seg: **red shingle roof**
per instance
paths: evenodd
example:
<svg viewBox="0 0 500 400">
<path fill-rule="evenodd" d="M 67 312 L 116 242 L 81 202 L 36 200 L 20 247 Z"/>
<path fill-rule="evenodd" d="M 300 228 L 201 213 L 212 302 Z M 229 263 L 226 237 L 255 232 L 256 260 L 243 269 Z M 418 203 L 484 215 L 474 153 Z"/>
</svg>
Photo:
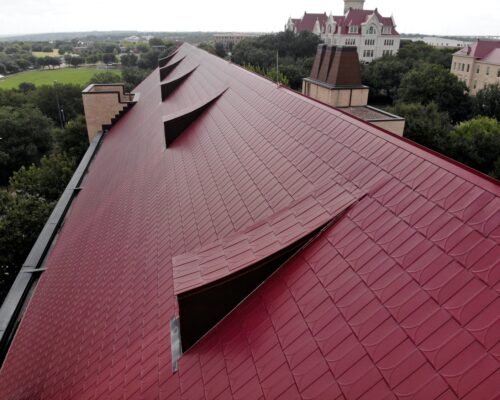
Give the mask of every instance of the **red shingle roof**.
<svg viewBox="0 0 500 400">
<path fill-rule="evenodd" d="M 486 40 L 479 40 L 470 46 L 467 46 L 456 52 L 455 54 L 458 55 L 470 56 L 478 59 L 482 59 L 486 57 L 496 49 L 500 49 L 500 41 Z"/>
<path fill-rule="evenodd" d="M 367 21 L 371 15 L 375 15 L 383 26 L 387 27 L 391 27 L 391 31 L 390 35 L 398 35 L 398 33 L 395 29 L 394 20 L 390 17 L 382 17 L 377 9 L 373 10 L 367 10 L 349 9 L 345 16 L 333 16 L 334 21 L 338 24 L 336 33 L 345 34 L 349 34 L 349 26 L 361 26 L 361 24 Z M 307 31 L 312 33 L 316 21 L 319 21 L 321 30 L 322 32 L 326 31 L 326 27 L 328 20 L 326 13 L 322 14 L 314 14 L 304 13 L 303 19 L 292 19 L 292 21 L 295 25 L 297 32 Z M 357 34 L 361 35 L 360 29 Z"/>
<path fill-rule="evenodd" d="M 141 99 L 110 131 L 103 142 L 48 259 L 46 268 L 19 328 L 0 375 L 0 399 L 38 398 L 183 399 L 208 398 L 348 398 L 494 399 L 500 397 L 500 313 L 500 188 L 497 182 L 341 112 L 304 97 L 191 46 L 183 45 L 171 62 L 186 57 L 169 76 L 169 80 L 198 68 L 162 103 L 158 69 L 137 87 Z M 178 373 L 171 373 L 169 321 L 177 312 L 176 296 L 179 275 L 174 275 L 182 254 L 200 255 L 212 243 L 225 243 L 235 235 L 247 241 L 257 227 L 266 225 L 266 243 L 286 243 L 288 237 L 316 227 L 313 216 L 335 215 L 350 204 L 347 213 L 295 256 L 181 358 Z M 166 149 L 162 119 L 228 87 L 227 91 Z M 299 224 L 284 222 L 285 235 L 277 227 L 286 211 L 299 222 L 306 211 L 316 209 Z M 231 275 L 226 256 L 216 277 Z M 198 277 L 189 284 L 205 285 Z"/>
<path fill-rule="evenodd" d="M 306 12 L 302 18 L 294 21 L 296 29 L 296 32 L 312 32 L 314 28 L 316 21 L 319 21 L 321 29 L 323 29 L 325 25 L 328 18 L 326 13 L 321 14 L 311 13 Z"/>
</svg>

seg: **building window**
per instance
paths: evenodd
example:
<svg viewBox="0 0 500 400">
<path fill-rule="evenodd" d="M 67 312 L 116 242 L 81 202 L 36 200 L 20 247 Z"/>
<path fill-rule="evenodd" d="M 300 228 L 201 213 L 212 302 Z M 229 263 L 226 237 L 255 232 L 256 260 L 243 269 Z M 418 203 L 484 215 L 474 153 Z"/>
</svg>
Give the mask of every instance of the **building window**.
<svg viewBox="0 0 500 400">
<path fill-rule="evenodd" d="M 358 28 L 360 27 L 356 26 L 349 26 L 349 33 L 358 33 Z"/>
<path fill-rule="evenodd" d="M 489 65 L 486 69 L 486 75 L 489 75 L 490 68 Z"/>
<path fill-rule="evenodd" d="M 477 87 L 477 80 L 475 80 L 474 83 L 473 88 L 476 89 Z"/>
<path fill-rule="evenodd" d="M 500 78 L 500 67 L 497 72 L 497 77 Z"/>
<path fill-rule="evenodd" d="M 347 46 L 351 45 L 351 46 L 356 44 L 356 43 L 355 39 L 346 39 L 345 41 L 345 45 L 349 45 Z"/>
<path fill-rule="evenodd" d="M 387 46 L 393 46 L 394 44 L 394 40 L 392 39 L 387 39 L 384 41 L 384 45 Z"/>
<path fill-rule="evenodd" d="M 462 63 L 461 66 L 461 71 L 464 71 L 465 69 L 465 64 Z"/>
<path fill-rule="evenodd" d="M 376 30 L 375 27 L 371 26 L 370 26 L 367 32 L 369 34 L 376 34 Z"/>
<path fill-rule="evenodd" d="M 390 34 L 392 32 L 392 28 L 389 26 L 384 26 L 382 32 L 384 34 Z"/>
<path fill-rule="evenodd" d="M 451 69 L 456 70 L 456 62 L 453 63 L 453 68 Z"/>
<path fill-rule="evenodd" d="M 365 45 L 367 46 L 371 46 L 375 45 L 375 39 L 366 39 L 365 41 Z"/>
<path fill-rule="evenodd" d="M 467 72 L 471 71 L 470 70 L 470 64 L 467 64 Z"/>
<path fill-rule="evenodd" d="M 331 34 L 332 32 L 332 26 L 330 25 L 328 25 L 328 33 Z"/>
<path fill-rule="evenodd" d="M 363 55 L 364 58 L 373 58 L 374 54 L 374 51 L 372 50 L 364 50 Z"/>
<path fill-rule="evenodd" d="M 383 50 L 383 56 L 390 56 L 394 53 L 393 52 L 392 50 Z"/>
<path fill-rule="evenodd" d="M 480 66 L 477 66 L 476 74 L 477 72 L 479 75 L 480 70 Z"/>
</svg>

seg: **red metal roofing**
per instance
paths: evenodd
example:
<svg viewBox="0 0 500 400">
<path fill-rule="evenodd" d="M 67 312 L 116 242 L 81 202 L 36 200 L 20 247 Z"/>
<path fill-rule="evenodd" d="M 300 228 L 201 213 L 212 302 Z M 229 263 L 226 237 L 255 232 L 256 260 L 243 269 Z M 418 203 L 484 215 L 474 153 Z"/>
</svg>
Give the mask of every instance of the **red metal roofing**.
<svg viewBox="0 0 500 400">
<path fill-rule="evenodd" d="M 169 80 L 200 66 L 162 103 L 158 69 L 139 86 L 140 101 L 108 132 L 47 261 L 47 267 L 23 318 L 0 374 L 0 399 L 135 398 L 139 399 L 254 398 L 354 398 L 489 399 L 499 398 L 500 334 L 500 188 L 497 182 L 359 120 L 286 89 L 191 46 L 183 45 L 171 62 L 186 57 L 169 76 Z M 181 358 L 178 374 L 171 371 L 169 320 L 177 313 L 172 260 L 185 253 L 199 254 L 203 246 L 232 237 L 263 221 L 280 221 L 275 215 L 310 196 L 327 203 L 338 197 L 337 188 L 321 200 L 313 194 L 320 188 L 336 187 L 357 198 L 343 218 L 323 232 Z M 187 108 L 226 87 L 230 88 L 166 149 L 162 118 Z"/>
</svg>

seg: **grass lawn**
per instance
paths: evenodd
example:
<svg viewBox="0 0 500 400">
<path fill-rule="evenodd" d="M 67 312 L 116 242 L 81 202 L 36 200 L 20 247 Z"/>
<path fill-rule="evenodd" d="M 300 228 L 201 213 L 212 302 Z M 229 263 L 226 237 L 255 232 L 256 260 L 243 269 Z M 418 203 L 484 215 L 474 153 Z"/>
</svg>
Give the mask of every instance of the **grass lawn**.
<svg viewBox="0 0 500 400">
<path fill-rule="evenodd" d="M 61 68 L 63 69 L 45 70 L 34 70 L 22 72 L 14 75 L 8 76 L 3 80 L 0 81 L 0 89 L 8 89 L 17 88 L 20 83 L 27 82 L 35 84 L 36 86 L 47 85 L 52 85 L 55 80 L 59 83 L 72 83 L 82 85 L 86 84 L 94 74 L 107 71 L 107 70 L 91 68 Z M 120 75 L 122 70 L 111 69 L 106 72 L 111 72 Z"/>
<path fill-rule="evenodd" d="M 59 57 L 58 49 L 54 49 L 52 52 L 32 52 L 32 53 L 35 57 L 39 58 L 47 56 L 54 57 Z"/>
</svg>

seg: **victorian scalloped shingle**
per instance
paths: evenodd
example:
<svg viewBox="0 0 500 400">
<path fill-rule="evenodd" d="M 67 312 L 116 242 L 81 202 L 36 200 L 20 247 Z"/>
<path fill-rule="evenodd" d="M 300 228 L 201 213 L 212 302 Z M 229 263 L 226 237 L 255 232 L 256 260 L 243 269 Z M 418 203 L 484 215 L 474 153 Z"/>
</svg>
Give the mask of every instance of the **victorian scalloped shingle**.
<svg viewBox="0 0 500 400">
<path fill-rule="evenodd" d="M 106 135 L 47 261 L 47 267 L 22 320 L 0 374 L 0 398 L 213 399 L 217 398 L 390 399 L 494 399 L 500 397 L 500 190 L 498 183 L 461 165 L 329 107 L 302 96 L 185 43 L 167 65 L 181 61 L 168 76 L 169 83 L 190 73 L 162 103 L 158 69 L 137 87 L 141 99 Z M 178 372 L 172 374 L 169 322 L 178 312 L 175 294 L 211 283 L 246 267 L 327 222 L 325 229 L 180 358 Z M 164 119 L 228 89 L 165 149 Z M 248 259 L 233 261 L 240 242 Z"/>
</svg>

